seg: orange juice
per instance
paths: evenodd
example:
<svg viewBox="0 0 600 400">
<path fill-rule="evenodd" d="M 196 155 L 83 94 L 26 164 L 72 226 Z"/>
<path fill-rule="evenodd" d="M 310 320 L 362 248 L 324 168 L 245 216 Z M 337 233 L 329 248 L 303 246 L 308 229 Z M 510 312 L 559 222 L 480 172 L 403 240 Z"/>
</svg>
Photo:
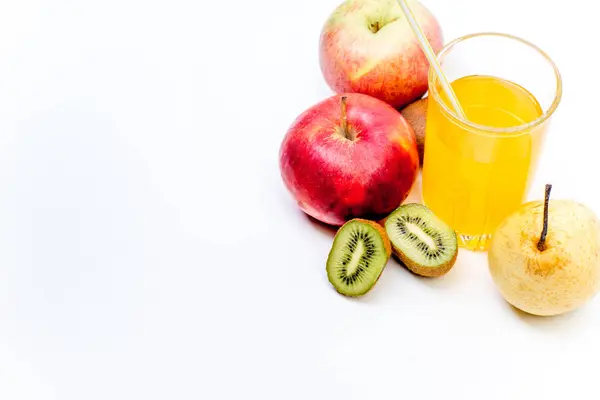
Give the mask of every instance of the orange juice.
<svg viewBox="0 0 600 400">
<path fill-rule="evenodd" d="M 471 249 L 485 249 L 490 236 L 498 225 L 510 212 L 523 203 L 533 175 L 544 136 L 545 124 L 530 126 L 520 130 L 509 129 L 505 132 L 500 129 L 491 130 L 486 128 L 508 128 L 521 126 L 537 119 L 543 114 L 543 110 L 534 96 L 522 87 L 512 82 L 491 76 L 474 75 L 461 78 L 453 82 L 452 86 L 470 124 L 465 124 L 448 113 L 452 106 L 440 89 L 438 93 L 448 109 L 442 108 L 438 100 L 429 95 L 423 174 L 423 201 L 430 209 L 457 231 L 462 246 Z"/>
</svg>

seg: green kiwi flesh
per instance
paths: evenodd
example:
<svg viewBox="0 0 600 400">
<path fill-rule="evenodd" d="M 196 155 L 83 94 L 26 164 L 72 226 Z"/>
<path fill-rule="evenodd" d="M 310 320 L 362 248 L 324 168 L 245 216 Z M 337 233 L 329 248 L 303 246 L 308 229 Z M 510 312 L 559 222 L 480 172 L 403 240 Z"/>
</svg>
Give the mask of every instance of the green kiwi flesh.
<svg viewBox="0 0 600 400">
<path fill-rule="evenodd" d="M 423 204 L 411 203 L 400 206 L 386 218 L 385 227 L 388 236 L 391 242 L 394 253 L 407 268 L 418 275 L 431 277 L 443 275 L 451 269 L 457 259 L 458 247 L 456 233 L 443 221 L 436 216 Z"/>
<path fill-rule="evenodd" d="M 391 255 L 391 246 L 383 228 L 375 222 L 358 219 L 354 219 L 343 225 L 337 232 L 327 260 L 326 269 L 329 281 L 340 294 L 353 297 L 363 295 L 370 291 L 377 282 Z"/>
</svg>

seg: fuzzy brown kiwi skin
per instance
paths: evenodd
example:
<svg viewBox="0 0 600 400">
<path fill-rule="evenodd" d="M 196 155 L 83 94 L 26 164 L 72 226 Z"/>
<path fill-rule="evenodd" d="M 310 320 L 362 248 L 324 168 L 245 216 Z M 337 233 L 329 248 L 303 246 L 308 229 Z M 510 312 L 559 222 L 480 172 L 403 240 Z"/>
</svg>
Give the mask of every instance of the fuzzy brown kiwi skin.
<svg viewBox="0 0 600 400">
<path fill-rule="evenodd" d="M 421 166 L 423 165 L 426 121 L 428 106 L 428 98 L 426 97 L 415 101 L 399 111 L 413 129 L 417 140 L 417 145 L 420 158 Z"/>
<path fill-rule="evenodd" d="M 369 225 L 375 229 L 380 235 L 383 241 L 386 252 L 388 260 L 392 253 L 392 246 L 386 231 L 384 227 L 376 222 L 363 219 L 357 218 L 352 220 L 361 222 Z"/>
<path fill-rule="evenodd" d="M 455 263 L 458 255 L 458 251 L 455 251 L 453 258 L 446 263 L 441 265 L 437 267 L 423 267 L 413 262 L 407 257 L 399 250 L 393 246 L 393 253 L 407 269 L 416 274 L 420 276 L 432 278 L 437 277 L 444 275 L 451 270 Z"/>
<path fill-rule="evenodd" d="M 384 228 L 376 222 L 359 218 L 355 218 L 346 222 L 344 225 L 348 224 L 352 222 L 358 222 L 370 225 L 372 227 L 379 233 L 382 239 L 386 253 L 387 257 L 386 263 L 391 256 L 392 252 L 392 248 L 391 243 Z M 336 291 L 340 294 L 347 297 L 359 297 L 364 295 L 368 293 L 376 284 L 381 276 L 385 267 L 384 267 L 379 275 L 374 281 L 373 284 L 366 288 L 363 292 L 352 295 L 340 292 L 329 278 L 328 279 Z M 341 229 L 343 226 L 339 228 Z"/>
<path fill-rule="evenodd" d="M 398 258 L 401 263 L 408 269 L 412 272 L 418 275 L 425 277 L 438 277 L 446 274 L 454 265 L 456 261 L 458 254 L 458 247 L 455 251 L 453 258 L 447 262 L 437 267 L 424 267 L 415 263 L 407 257 L 404 254 L 401 250 L 395 247 L 392 242 L 392 247 L 393 255 Z M 456 240 L 456 232 L 453 231 L 453 234 Z M 385 221 L 388 217 L 383 220 Z"/>
</svg>

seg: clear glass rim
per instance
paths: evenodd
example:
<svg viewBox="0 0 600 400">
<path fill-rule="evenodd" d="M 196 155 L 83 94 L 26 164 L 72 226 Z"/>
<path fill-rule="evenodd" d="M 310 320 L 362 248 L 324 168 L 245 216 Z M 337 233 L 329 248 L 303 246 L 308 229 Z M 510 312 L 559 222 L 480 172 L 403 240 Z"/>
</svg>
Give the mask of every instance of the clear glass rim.
<svg viewBox="0 0 600 400">
<path fill-rule="evenodd" d="M 514 136 L 526 134 L 528 130 L 541 124 L 550 118 L 556 110 L 562 98 L 562 80 L 561 75 L 556 65 L 549 55 L 540 48 L 532 43 L 519 37 L 510 34 L 495 32 L 480 32 L 462 36 L 451 41 L 439 52 L 438 57 L 441 64 L 445 55 L 449 53 L 453 47 L 460 43 L 473 38 L 486 37 L 499 37 L 516 41 L 529 47 L 543 57 L 553 69 L 556 81 L 556 88 L 554 100 L 548 109 L 538 118 L 526 124 L 507 128 L 500 128 L 477 124 L 464 120 L 445 104 L 441 98 L 435 84 L 437 80 L 434 69 L 429 68 L 429 88 L 430 94 L 440 106 L 445 113 L 449 115 L 454 122 L 475 131 L 479 131 L 483 134 L 498 134 Z"/>
</svg>

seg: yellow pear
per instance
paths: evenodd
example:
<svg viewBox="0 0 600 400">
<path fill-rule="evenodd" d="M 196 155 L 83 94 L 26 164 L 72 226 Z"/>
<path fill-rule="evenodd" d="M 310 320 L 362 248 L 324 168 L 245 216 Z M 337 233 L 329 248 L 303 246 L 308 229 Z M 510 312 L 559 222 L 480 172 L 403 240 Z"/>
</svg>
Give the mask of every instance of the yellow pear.
<svg viewBox="0 0 600 400">
<path fill-rule="evenodd" d="M 545 316 L 558 315 L 574 310 L 590 300 L 600 290 L 600 222 L 596 214 L 584 205 L 570 200 L 549 200 L 551 185 L 546 185 L 546 200 L 526 203 L 503 221 L 493 236 L 488 253 L 489 269 L 492 277 L 506 301 L 522 311 L 536 315 Z"/>
</svg>

